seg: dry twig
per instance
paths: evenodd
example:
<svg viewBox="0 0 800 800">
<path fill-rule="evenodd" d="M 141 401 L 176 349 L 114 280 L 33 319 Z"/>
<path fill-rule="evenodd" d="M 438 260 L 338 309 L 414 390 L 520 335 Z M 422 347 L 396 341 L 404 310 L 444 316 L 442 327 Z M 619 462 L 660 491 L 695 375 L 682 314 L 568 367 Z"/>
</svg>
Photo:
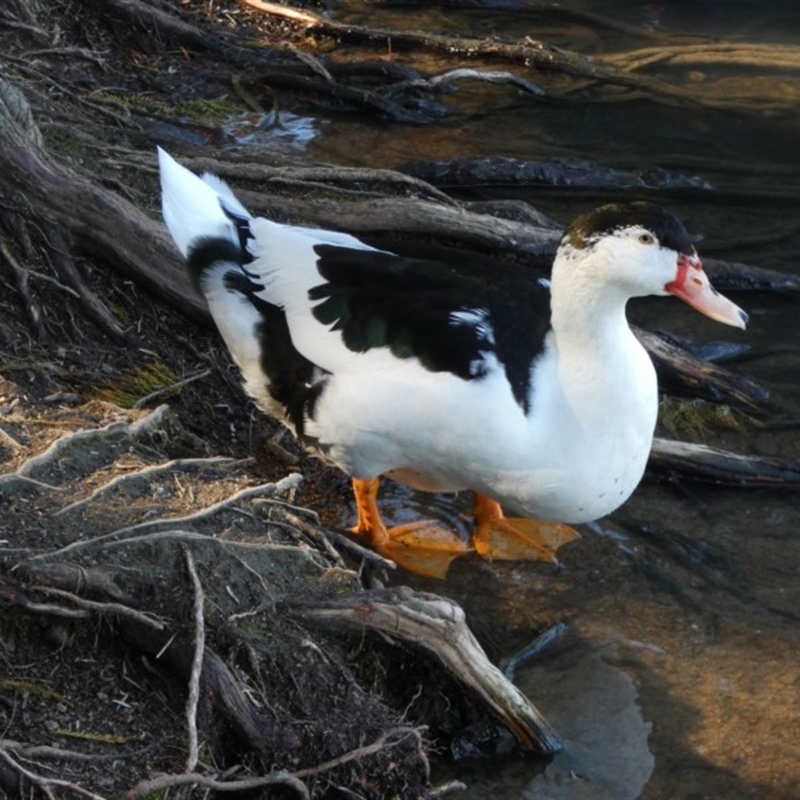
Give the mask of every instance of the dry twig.
<svg viewBox="0 0 800 800">
<path fill-rule="evenodd" d="M 98 614 L 106 614 L 125 618 L 129 620 L 146 626 L 159 631 L 164 630 L 165 626 L 161 621 L 148 614 L 119 603 L 94 601 L 76 595 L 61 589 L 40 585 L 29 586 L 30 591 L 37 591 L 52 596 L 68 600 L 81 609 Z M 52 607 L 28 605 L 27 609 L 42 611 Z"/>
</svg>

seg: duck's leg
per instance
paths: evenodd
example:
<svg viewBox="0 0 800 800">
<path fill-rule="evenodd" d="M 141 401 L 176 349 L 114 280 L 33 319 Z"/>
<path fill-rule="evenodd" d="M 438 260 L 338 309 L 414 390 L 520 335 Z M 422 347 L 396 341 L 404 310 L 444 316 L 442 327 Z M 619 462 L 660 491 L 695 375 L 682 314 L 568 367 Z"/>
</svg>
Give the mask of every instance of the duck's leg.
<svg viewBox="0 0 800 800">
<path fill-rule="evenodd" d="M 579 537 L 578 533 L 568 525 L 531 519 L 505 517 L 499 504 L 487 496 L 476 492 L 474 496 L 473 514 L 475 522 L 473 534 L 473 543 L 478 553 L 485 559 L 514 560 L 556 561 L 555 554 L 560 546 Z"/>
<path fill-rule="evenodd" d="M 364 479 L 353 478 L 352 482 L 357 510 L 357 522 L 352 531 L 365 536 L 370 547 L 409 571 L 430 577 L 444 578 L 452 560 L 470 549 L 455 533 L 432 521 L 423 520 L 389 528 L 385 525 L 378 509 L 377 498 L 380 478 Z"/>
</svg>

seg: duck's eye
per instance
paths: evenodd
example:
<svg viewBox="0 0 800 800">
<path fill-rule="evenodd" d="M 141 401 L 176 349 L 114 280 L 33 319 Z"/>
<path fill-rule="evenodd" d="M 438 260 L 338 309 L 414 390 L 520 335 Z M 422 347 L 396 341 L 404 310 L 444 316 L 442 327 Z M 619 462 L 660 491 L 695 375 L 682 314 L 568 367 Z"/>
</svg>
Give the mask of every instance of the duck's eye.
<svg viewBox="0 0 800 800">
<path fill-rule="evenodd" d="M 637 239 L 640 244 L 646 245 L 650 245 L 654 244 L 656 240 L 654 235 L 650 233 L 645 232 L 638 235 Z"/>
</svg>

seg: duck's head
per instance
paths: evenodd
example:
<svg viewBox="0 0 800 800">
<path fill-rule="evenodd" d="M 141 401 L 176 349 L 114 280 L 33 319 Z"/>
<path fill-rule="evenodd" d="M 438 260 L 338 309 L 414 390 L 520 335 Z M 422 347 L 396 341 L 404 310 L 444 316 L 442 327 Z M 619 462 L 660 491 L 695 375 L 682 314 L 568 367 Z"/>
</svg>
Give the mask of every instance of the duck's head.
<svg viewBox="0 0 800 800">
<path fill-rule="evenodd" d="M 562 238 L 557 259 L 577 279 L 628 298 L 649 295 L 675 295 L 702 313 L 719 322 L 741 328 L 746 328 L 748 317 L 738 306 L 715 290 L 708 279 L 700 259 L 682 223 L 674 216 L 658 205 L 647 202 L 636 202 L 604 205 L 578 217 L 569 227 Z"/>
</svg>

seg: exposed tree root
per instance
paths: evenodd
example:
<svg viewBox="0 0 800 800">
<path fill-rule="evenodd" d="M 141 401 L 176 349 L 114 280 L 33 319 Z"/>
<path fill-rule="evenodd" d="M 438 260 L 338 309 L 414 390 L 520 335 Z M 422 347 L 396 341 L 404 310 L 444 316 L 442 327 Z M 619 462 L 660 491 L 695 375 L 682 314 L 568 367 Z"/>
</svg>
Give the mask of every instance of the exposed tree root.
<svg viewBox="0 0 800 800">
<path fill-rule="evenodd" d="M 19 788 L 20 796 L 27 794 L 33 787 L 37 787 L 51 800 L 56 800 L 56 795 L 53 794 L 53 789 L 62 789 L 80 797 L 85 797 L 91 800 L 108 800 L 103 796 L 87 790 L 72 782 L 56 778 L 49 778 L 33 772 L 14 759 L 5 748 L 0 747 L 0 759 L 6 763 L 20 778 Z"/>
<path fill-rule="evenodd" d="M 165 463 L 151 465 L 135 471 L 119 475 L 92 491 L 90 495 L 75 501 L 57 511 L 56 515 L 77 511 L 89 504 L 98 500 L 108 493 L 124 487 L 134 482 L 149 480 L 159 475 L 169 472 L 184 471 L 198 467 L 223 467 L 240 466 L 244 463 L 227 457 L 217 456 L 206 458 L 174 459 Z"/>
<path fill-rule="evenodd" d="M 46 484 L 42 483 L 33 478 L 33 474 L 42 474 L 72 449 L 82 447 L 91 442 L 113 442 L 123 440 L 135 441 L 143 436 L 150 435 L 162 424 L 169 408 L 163 405 L 141 419 L 128 423 L 119 421 L 110 423 L 99 429 L 82 429 L 65 435 L 57 440 L 46 450 L 28 459 L 12 473 L 0 477 L 0 492 L 5 488 L 12 487 L 19 478 L 47 488 L 53 488 Z"/>
<path fill-rule="evenodd" d="M 266 776 L 228 780 L 221 780 L 200 774 L 165 775 L 139 783 L 124 795 L 125 800 L 143 800 L 156 793 L 183 786 L 190 786 L 209 791 L 226 792 L 240 792 L 271 787 L 279 787 L 289 789 L 301 800 L 307 800 L 311 797 L 308 789 L 299 779 L 284 771 L 277 771 Z"/>
<path fill-rule="evenodd" d="M 298 613 L 307 619 L 329 622 L 341 621 L 380 631 L 390 636 L 412 641 L 434 652 L 453 673 L 479 695 L 502 718 L 522 743 L 543 753 L 557 752 L 562 746 L 559 738 L 533 704 L 502 676 L 501 672 L 489 662 L 480 646 L 466 625 L 463 611 L 452 602 L 436 596 L 415 593 L 406 588 L 382 593 L 372 593 L 341 601 L 331 601 L 311 607 L 298 606 Z"/>
<path fill-rule="evenodd" d="M 5 599 L 11 604 L 35 613 L 75 618 L 83 618 L 93 615 L 101 615 L 126 618 L 133 622 L 149 627 L 157 631 L 163 631 L 165 626 L 163 622 L 146 613 L 141 612 L 120 603 L 93 601 L 54 587 L 42 585 L 31 585 L 26 587 L 28 592 L 37 592 L 65 600 L 75 605 L 77 609 L 61 606 L 57 606 L 32 602 L 20 591 L 11 592 L 5 591 Z"/>
<path fill-rule="evenodd" d="M 276 483 L 271 483 L 244 488 L 232 496 L 191 514 L 175 518 L 156 519 L 119 529 L 100 538 L 104 541 L 116 540 L 140 533 L 153 528 L 167 525 L 176 526 L 191 524 L 208 518 L 221 511 L 229 508 L 235 504 L 250 497 L 258 497 L 266 495 L 267 497 L 278 496 L 291 491 L 299 485 L 303 478 L 300 473 L 294 473 Z"/>
<path fill-rule="evenodd" d="M 732 64 L 774 70 L 786 70 L 795 73 L 800 67 L 800 50 L 797 46 L 776 44 L 718 43 L 707 42 L 702 44 L 684 45 L 672 45 L 664 47 L 652 47 L 603 56 L 604 61 L 626 70 L 634 71 L 655 64 L 665 63 L 694 66 L 716 64 Z"/>
<path fill-rule="evenodd" d="M 191 552 L 188 548 L 185 552 L 186 567 L 192 584 L 194 597 L 193 608 L 194 626 L 195 630 L 194 639 L 194 651 L 188 685 L 188 695 L 186 707 L 186 714 L 188 737 L 186 773 L 192 773 L 197 766 L 198 757 L 197 709 L 199 698 L 200 684 L 205 646 L 205 620 L 203 607 L 205 597 Z"/>
</svg>

